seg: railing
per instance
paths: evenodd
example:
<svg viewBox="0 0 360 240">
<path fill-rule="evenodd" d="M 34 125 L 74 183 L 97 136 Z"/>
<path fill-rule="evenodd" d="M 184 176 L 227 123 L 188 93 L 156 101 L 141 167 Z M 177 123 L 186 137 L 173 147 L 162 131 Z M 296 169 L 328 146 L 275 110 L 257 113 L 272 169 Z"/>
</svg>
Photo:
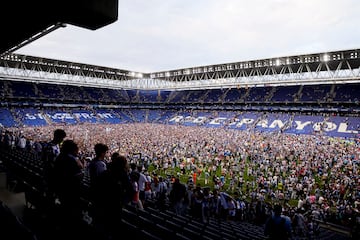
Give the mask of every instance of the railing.
<svg viewBox="0 0 360 240">
<path fill-rule="evenodd" d="M 332 223 L 323 221 L 321 220 L 315 220 L 319 225 L 319 227 L 333 231 L 344 235 L 348 237 L 352 237 L 352 229 L 348 227 L 347 227 Z"/>
</svg>

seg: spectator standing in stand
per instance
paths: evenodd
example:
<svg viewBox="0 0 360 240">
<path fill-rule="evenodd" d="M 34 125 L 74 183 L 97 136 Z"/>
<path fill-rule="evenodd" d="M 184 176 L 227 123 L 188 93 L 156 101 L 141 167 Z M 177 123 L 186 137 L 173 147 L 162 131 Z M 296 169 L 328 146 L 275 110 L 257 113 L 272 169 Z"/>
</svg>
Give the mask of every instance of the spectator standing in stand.
<svg viewBox="0 0 360 240">
<path fill-rule="evenodd" d="M 104 171 L 99 175 L 94 188 L 95 197 L 94 202 L 94 224 L 99 232 L 99 233 L 103 234 L 110 233 L 116 240 L 121 235 L 119 227 L 121 224 L 121 215 L 123 206 L 129 204 L 133 196 L 132 184 L 131 184 L 128 172 L 128 165 L 126 157 L 119 155 L 114 157 L 108 169 Z"/>
<path fill-rule="evenodd" d="M 65 130 L 61 129 L 56 129 L 53 133 L 53 137 L 51 141 L 45 143 L 42 149 L 41 158 L 43 166 L 44 178 L 44 189 L 45 195 L 49 205 L 53 205 L 55 201 L 54 188 L 55 181 L 54 177 L 54 173 L 55 159 L 59 156 L 60 152 L 60 146 L 64 140 L 66 136 Z"/>
<path fill-rule="evenodd" d="M 60 215 L 60 219 L 63 225 L 68 230 L 76 228 L 82 223 L 82 218 L 81 197 L 80 195 L 81 191 L 81 187 L 83 176 L 83 170 L 82 165 L 79 161 L 78 155 L 79 149 L 77 144 L 72 140 L 65 140 L 62 145 L 60 153 L 56 159 L 54 165 L 54 188 L 55 192 L 59 199 L 61 208 Z"/>
<path fill-rule="evenodd" d="M 102 143 L 98 143 L 94 145 L 95 154 L 95 158 L 93 158 L 89 164 L 88 168 L 89 168 L 90 185 L 91 197 L 93 199 L 95 198 L 94 193 L 94 189 L 97 184 L 97 180 L 101 173 L 107 170 L 107 163 L 105 162 L 105 158 L 109 149 L 108 146 Z"/>
<path fill-rule="evenodd" d="M 264 235 L 270 237 L 267 239 L 276 240 L 284 240 L 291 239 L 291 234 L 292 230 L 291 226 L 291 222 L 290 218 L 285 216 L 281 214 L 282 212 L 282 206 L 277 204 L 274 207 L 272 216 L 270 216 L 267 220 L 265 224 Z"/>
</svg>

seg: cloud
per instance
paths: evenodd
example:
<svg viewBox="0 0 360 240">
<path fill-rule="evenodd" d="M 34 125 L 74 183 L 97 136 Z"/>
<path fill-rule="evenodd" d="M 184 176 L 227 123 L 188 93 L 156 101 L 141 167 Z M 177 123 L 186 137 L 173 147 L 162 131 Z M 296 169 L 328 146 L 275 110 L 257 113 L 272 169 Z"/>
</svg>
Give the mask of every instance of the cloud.
<svg viewBox="0 0 360 240">
<path fill-rule="evenodd" d="M 63 29 L 59 29 L 19 50 L 19 53 L 118 68 L 147 72 L 222 63 L 290 55 L 357 48 L 360 33 L 357 29 L 360 18 L 358 12 L 360 8 L 360 2 L 355 0 L 332 1 L 324 0 L 254 0 L 250 1 L 224 0 L 166 0 L 125 0 L 119 2 L 119 16 L 118 21 L 95 31 L 69 26 Z"/>
</svg>

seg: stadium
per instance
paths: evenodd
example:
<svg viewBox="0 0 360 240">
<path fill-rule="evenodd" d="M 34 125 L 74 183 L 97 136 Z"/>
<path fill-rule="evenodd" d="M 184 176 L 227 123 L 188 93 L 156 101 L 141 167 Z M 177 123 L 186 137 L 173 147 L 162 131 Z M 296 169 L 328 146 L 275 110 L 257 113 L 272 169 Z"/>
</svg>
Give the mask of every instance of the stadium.
<svg viewBox="0 0 360 240">
<path fill-rule="evenodd" d="M 51 140 L 53 132 L 57 129 L 64 129 L 68 139 L 74 140 L 79 148 L 79 156 L 84 162 L 84 174 L 80 185 L 81 209 L 85 217 L 92 218 L 92 201 L 89 191 L 91 181 L 86 167 L 95 156 L 94 145 L 103 142 L 108 148 L 107 163 L 111 163 L 111 154 L 117 152 L 126 157 L 128 163 L 141 167 L 150 184 L 149 192 L 141 208 L 130 204 L 123 207 L 119 224 L 122 234 L 128 234 L 138 239 L 265 239 L 264 226 L 274 204 L 281 203 L 284 214 L 290 218 L 301 215 L 307 225 L 303 228 L 293 224 L 292 239 L 357 239 L 359 230 L 360 206 L 359 152 L 360 110 L 359 106 L 360 78 L 360 49 L 341 50 L 200 66 L 149 73 L 12 53 L 2 54 L 0 58 L 0 92 L 1 168 L 9 192 L 23 193 L 28 214 L 23 218 L 10 215 L 4 222 L 16 221 L 8 230 L 12 234 L 17 231 L 23 239 L 55 239 L 65 237 L 63 226 L 47 215 L 48 203 L 44 193 L 44 168 L 38 146 Z M 181 182 L 192 194 L 179 212 L 170 196 L 175 178 L 179 178 Z M 230 215 L 230 206 L 222 202 L 222 215 L 208 208 L 204 212 L 205 200 L 213 198 L 215 192 L 221 193 L 219 199 L 236 203 L 236 215 Z M 165 204 L 160 207 L 153 180 L 158 176 L 162 176 L 168 187 Z M 96 239 L 119 239 L 114 236 L 97 236 L 97 230 L 89 220 L 80 235 Z M 240 209 L 239 202 L 244 202 L 246 207 Z M 316 225 L 318 230 L 309 230 Z"/>
</svg>

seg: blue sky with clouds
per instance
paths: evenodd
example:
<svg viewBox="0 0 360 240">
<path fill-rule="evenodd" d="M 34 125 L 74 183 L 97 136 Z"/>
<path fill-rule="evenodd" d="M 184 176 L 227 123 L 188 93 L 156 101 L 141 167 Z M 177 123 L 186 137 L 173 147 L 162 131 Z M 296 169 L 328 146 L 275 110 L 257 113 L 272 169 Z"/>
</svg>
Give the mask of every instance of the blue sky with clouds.
<svg viewBox="0 0 360 240">
<path fill-rule="evenodd" d="M 143 72 L 151 72 L 207 65 L 301 54 L 360 48 L 360 33 L 359 29 L 360 17 L 360 0 L 354 0 L 119 0 L 119 16 L 117 21 L 94 31 L 69 25 L 64 28 L 58 29 L 20 49 L 15 53 L 51 58 Z"/>
</svg>

